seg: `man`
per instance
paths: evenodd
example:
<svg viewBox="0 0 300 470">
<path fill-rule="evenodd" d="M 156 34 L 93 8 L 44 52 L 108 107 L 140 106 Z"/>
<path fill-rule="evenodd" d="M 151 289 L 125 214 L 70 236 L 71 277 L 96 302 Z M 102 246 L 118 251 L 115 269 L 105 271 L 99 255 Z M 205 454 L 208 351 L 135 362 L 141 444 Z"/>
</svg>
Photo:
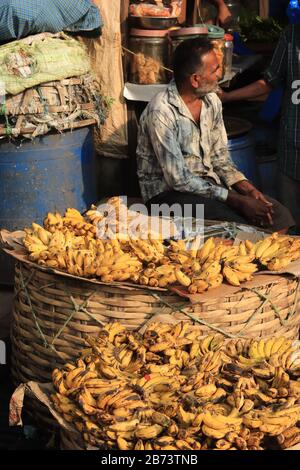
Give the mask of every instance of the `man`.
<svg viewBox="0 0 300 470">
<path fill-rule="evenodd" d="M 269 67 L 264 74 L 264 78 L 253 83 L 247 86 L 228 93 L 221 93 L 221 98 L 223 102 L 234 101 L 258 97 L 270 92 L 274 87 L 283 86 L 285 91 L 283 100 L 279 140 L 278 151 L 278 163 L 279 171 L 278 180 L 279 200 L 289 208 L 296 222 L 298 233 L 300 229 L 300 113 L 300 102 L 299 98 L 300 76 L 300 25 L 289 25 L 284 31 L 274 53 L 273 58 Z"/>
<path fill-rule="evenodd" d="M 180 44 L 175 51 L 173 68 L 175 81 L 171 82 L 166 91 L 157 94 L 146 108 L 141 118 L 138 139 L 137 155 L 138 175 L 143 199 L 149 205 L 166 203 L 170 205 L 177 203 L 181 205 L 192 204 L 194 217 L 197 205 L 204 204 L 205 218 L 209 219 L 233 221 L 241 223 L 251 223 L 276 230 L 283 230 L 293 225 L 294 221 L 288 211 L 276 201 L 263 195 L 235 167 L 229 155 L 227 144 L 227 137 L 223 121 L 221 102 L 215 92 L 217 88 L 219 73 L 218 60 L 208 39 L 197 38 L 187 40 Z"/>
</svg>

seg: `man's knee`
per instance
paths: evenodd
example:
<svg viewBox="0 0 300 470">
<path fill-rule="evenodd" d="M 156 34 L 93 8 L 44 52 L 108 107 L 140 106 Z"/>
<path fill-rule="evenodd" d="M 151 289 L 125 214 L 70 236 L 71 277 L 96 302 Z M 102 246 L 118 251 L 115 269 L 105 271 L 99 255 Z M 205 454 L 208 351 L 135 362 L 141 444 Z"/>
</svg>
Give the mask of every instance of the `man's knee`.
<svg viewBox="0 0 300 470">
<path fill-rule="evenodd" d="M 273 216 L 273 222 L 274 224 L 272 228 L 276 231 L 289 228 L 295 225 L 295 221 L 289 209 L 278 201 L 268 196 L 265 197 L 273 204 L 274 215 Z"/>
</svg>

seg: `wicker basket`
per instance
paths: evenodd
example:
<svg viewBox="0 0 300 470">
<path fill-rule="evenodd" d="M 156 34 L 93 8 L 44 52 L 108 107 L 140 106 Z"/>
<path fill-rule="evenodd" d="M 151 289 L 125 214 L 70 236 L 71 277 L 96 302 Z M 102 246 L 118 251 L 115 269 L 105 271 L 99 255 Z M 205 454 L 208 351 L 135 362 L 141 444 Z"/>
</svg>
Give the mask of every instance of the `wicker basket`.
<svg viewBox="0 0 300 470">
<path fill-rule="evenodd" d="M 12 374 L 15 385 L 32 380 L 38 382 L 50 382 L 52 369 L 75 359 L 81 349 L 87 346 L 85 339 L 86 335 L 96 335 L 103 324 L 117 319 L 130 329 L 139 329 L 151 320 L 154 315 L 159 314 L 164 316 L 168 314 L 178 320 L 194 321 L 190 318 L 199 319 L 202 323 L 203 336 L 216 331 L 222 332 L 228 337 L 263 337 L 283 335 L 293 339 L 298 338 L 300 318 L 299 280 L 285 277 L 255 289 L 239 291 L 233 295 L 212 299 L 193 305 L 188 300 L 166 291 L 157 292 L 139 288 L 124 288 L 107 285 L 97 285 L 28 267 L 24 262 L 16 265 L 15 296 L 12 325 Z M 42 425 L 44 413 L 48 418 L 47 427 L 51 419 L 42 406 L 32 402 L 29 407 L 38 417 Z"/>
<path fill-rule="evenodd" d="M 9 135 L 16 137 L 23 135 L 30 135 L 32 138 L 38 135 L 42 135 L 54 129 L 60 131 L 93 125 L 103 122 L 105 105 L 101 101 L 100 91 L 91 74 L 88 74 L 81 77 L 77 77 L 56 81 L 48 82 L 27 90 L 17 95 L 8 95 L 3 106 L 2 116 L 0 120 L 0 137 Z"/>
</svg>

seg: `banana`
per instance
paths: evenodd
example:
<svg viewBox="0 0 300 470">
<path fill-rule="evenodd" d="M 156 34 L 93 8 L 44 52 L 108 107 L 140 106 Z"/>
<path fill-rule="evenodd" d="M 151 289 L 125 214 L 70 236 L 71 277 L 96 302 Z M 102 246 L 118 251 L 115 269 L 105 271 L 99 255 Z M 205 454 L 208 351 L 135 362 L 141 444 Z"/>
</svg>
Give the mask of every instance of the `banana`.
<svg viewBox="0 0 300 470">
<path fill-rule="evenodd" d="M 118 437 L 117 440 L 118 449 L 124 451 L 133 449 L 132 448 L 132 444 L 124 439 L 120 437 Z"/>
<path fill-rule="evenodd" d="M 285 337 L 281 337 L 276 339 L 275 339 L 274 343 L 271 349 L 271 356 L 278 353 L 279 350 L 283 344 L 286 340 L 286 338 Z"/>
<path fill-rule="evenodd" d="M 275 341 L 275 338 L 269 338 L 265 343 L 264 352 L 264 356 L 268 359 L 270 358 L 272 349 L 274 345 Z"/>
<path fill-rule="evenodd" d="M 191 446 L 188 442 L 181 439 L 180 440 L 176 440 L 175 444 L 177 449 L 182 450 L 193 450 L 193 446 L 192 448 Z"/>
<path fill-rule="evenodd" d="M 107 428 L 111 431 L 116 432 L 121 432 L 134 431 L 137 427 L 139 423 L 139 421 L 138 419 L 134 419 L 132 420 L 123 422 L 119 422 L 108 427 L 110 428 Z"/>
<path fill-rule="evenodd" d="M 225 426 L 223 429 L 219 430 L 212 428 L 204 424 L 202 427 L 202 433 L 206 436 L 210 438 L 218 440 L 223 439 L 228 431 L 228 427 Z"/>
<path fill-rule="evenodd" d="M 262 256 L 260 258 L 260 262 L 261 260 L 262 264 L 265 264 L 270 260 L 277 255 L 280 248 L 280 244 L 276 242 L 272 244 L 271 245 L 271 246 L 263 252 Z"/>
<path fill-rule="evenodd" d="M 206 397 L 210 397 L 217 392 L 217 388 L 214 384 L 210 384 L 208 385 L 204 385 L 194 391 L 195 395 L 196 396 L 201 398 Z"/>
<path fill-rule="evenodd" d="M 214 249 L 215 247 L 215 243 L 214 238 L 210 237 L 212 238 L 207 239 L 202 247 L 198 250 L 197 257 L 200 263 L 203 264 L 207 259 L 210 254 Z"/>
<path fill-rule="evenodd" d="M 179 269 L 175 269 L 175 275 L 178 282 L 185 287 L 189 287 L 191 284 L 191 279 Z"/>
<path fill-rule="evenodd" d="M 267 238 L 263 240 L 256 243 L 255 256 L 257 259 L 261 258 L 266 250 L 270 247 L 272 243 L 272 239 L 271 238 Z"/>
<path fill-rule="evenodd" d="M 257 266 L 253 263 L 239 263 L 235 261 L 234 261 L 230 263 L 230 265 L 234 271 L 238 271 L 242 273 L 248 274 L 252 274 L 256 272 L 257 270 Z"/>
<path fill-rule="evenodd" d="M 265 356 L 265 342 L 262 338 L 258 343 L 257 348 L 259 358 L 260 357 L 264 358 Z"/>
<path fill-rule="evenodd" d="M 246 244 L 243 242 L 241 242 L 239 246 L 239 253 L 238 251 L 239 256 L 247 256 L 248 252 L 247 251 Z"/>
<path fill-rule="evenodd" d="M 201 340 L 200 344 L 199 344 L 202 355 L 203 355 L 207 354 L 210 350 L 210 345 L 214 337 L 214 335 L 208 335 L 202 340 Z"/>
<path fill-rule="evenodd" d="M 238 277 L 234 270 L 232 269 L 228 266 L 224 266 L 223 270 L 223 274 L 228 283 L 234 286 L 240 286 L 240 282 Z"/>
<path fill-rule="evenodd" d="M 145 425 L 139 424 L 136 428 L 135 432 L 135 436 L 140 439 L 153 439 L 157 437 L 164 430 L 163 426 L 157 424 L 149 425 Z"/>
<path fill-rule="evenodd" d="M 213 262 L 203 266 L 202 268 L 203 270 L 200 276 L 201 276 L 201 279 L 206 280 L 213 279 L 220 274 L 221 270 L 221 264 L 217 261 L 215 261 Z"/>
<path fill-rule="evenodd" d="M 279 271 L 286 268 L 291 262 L 292 260 L 292 258 L 287 256 L 286 257 L 280 258 L 273 258 L 267 265 L 268 270 L 273 271 Z"/>
<path fill-rule="evenodd" d="M 145 447 L 143 442 L 140 438 L 136 443 L 134 447 L 134 450 L 145 450 Z"/>
</svg>

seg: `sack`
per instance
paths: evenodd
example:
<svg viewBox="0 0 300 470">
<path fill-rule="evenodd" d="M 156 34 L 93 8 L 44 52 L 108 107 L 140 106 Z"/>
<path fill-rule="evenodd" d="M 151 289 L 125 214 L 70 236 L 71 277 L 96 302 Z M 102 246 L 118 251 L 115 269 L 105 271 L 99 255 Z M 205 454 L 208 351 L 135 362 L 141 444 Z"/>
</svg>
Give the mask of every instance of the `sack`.
<svg viewBox="0 0 300 470">
<path fill-rule="evenodd" d="M 5 42 L 44 32 L 58 33 L 63 30 L 76 31 L 89 31 L 100 28 L 103 24 L 101 19 L 100 12 L 91 0 L 76 0 L 76 2 L 72 2 L 57 0 L 1 0 L 0 15 L 0 41 Z"/>
<path fill-rule="evenodd" d="M 0 95 L 7 94 L 15 95 L 27 89 L 46 82 L 61 80 L 66 78 L 84 75 L 90 71 L 90 61 L 85 47 L 79 42 L 63 33 L 54 34 L 48 33 L 41 34 L 0 46 L 0 68 L 1 72 Z"/>
</svg>

